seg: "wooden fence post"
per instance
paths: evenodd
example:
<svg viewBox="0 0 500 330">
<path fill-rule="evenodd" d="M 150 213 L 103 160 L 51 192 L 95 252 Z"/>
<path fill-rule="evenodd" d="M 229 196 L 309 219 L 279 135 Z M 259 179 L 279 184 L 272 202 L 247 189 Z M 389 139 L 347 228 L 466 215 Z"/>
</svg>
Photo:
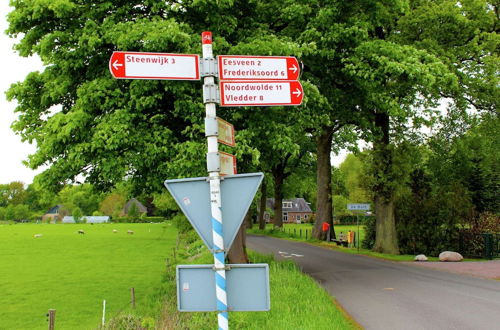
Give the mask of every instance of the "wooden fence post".
<svg viewBox="0 0 500 330">
<path fill-rule="evenodd" d="M 49 309 L 48 312 L 48 323 L 49 321 L 48 328 L 50 330 L 54 330 L 55 328 L 55 318 L 56 310 L 54 309 Z"/>
<path fill-rule="evenodd" d="M 131 304 L 133 309 L 135 309 L 135 289 L 133 288 L 130 289 L 131 293 Z"/>
</svg>

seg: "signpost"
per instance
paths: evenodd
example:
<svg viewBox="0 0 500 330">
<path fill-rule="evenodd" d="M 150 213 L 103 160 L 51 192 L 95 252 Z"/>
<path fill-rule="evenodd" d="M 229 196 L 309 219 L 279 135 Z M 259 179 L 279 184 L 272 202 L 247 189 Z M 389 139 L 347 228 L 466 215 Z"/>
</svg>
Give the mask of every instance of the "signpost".
<svg viewBox="0 0 500 330">
<path fill-rule="evenodd" d="M 200 80 L 199 59 L 199 55 L 185 54 L 153 53 L 137 52 L 121 52 L 117 51 L 112 54 L 109 63 L 109 67 L 110 71 L 115 78 L 124 79 L 181 80 Z"/>
<path fill-rule="evenodd" d="M 256 82 L 244 81 L 220 81 L 220 94 L 221 106 L 282 106 L 299 105 L 302 103 L 303 95 L 302 85 L 297 81 L 260 81 Z"/>
<path fill-rule="evenodd" d="M 299 63 L 295 57 L 277 56 L 252 56 L 230 55 L 221 55 L 217 57 L 219 69 L 219 80 L 226 80 L 297 80 L 300 73 Z"/>
<path fill-rule="evenodd" d="M 225 258 L 249 208 L 263 177 L 262 173 L 236 174 L 236 156 L 218 151 L 218 142 L 235 147 L 234 126 L 216 116 L 216 104 L 223 106 L 293 106 L 302 104 L 303 92 L 301 84 L 297 80 L 300 74 L 300 67 L 296 58 L 287 56 L 265 56 L 221 55 L 216 60 L 213 56 L 211 32 L 202 32 L 202 61 L 198 55 L 117 51 L 112 54 L 109 63 L 109 69 L 114 78 L 123 79 L 198 80 L 203 77 L 203 95 L 206 113 L 205 122 L 205 132 L 208 147 L 207 160 L 208 177 L 166 180 L 165 185 L 208 248 L 213 252 L 214 265 L 178 265 L 177 271 L 178 310 L 183 311 L 218 311 L 218 329 L 228 330 L 228 311 L 263 311 L 270 309 L 269 288 L 269 269 L 267 264 L 244 265 L 225 265 Z M 215 82 L 215 77 L 219 77 L 219 87 Z"/>
<path fill-rule="evenodd" d="M 370 204 L 365 203 L 363 204 L 349 204 L 347 205 L 347 209 L 353 211 L 369 211 L 370 209 Z M 359 253 L 359 245 L 360 241 L 359 230 L 359 215 L 360 214 L 356 213 L 357 223 L 357 248 Z"/>
</svg>

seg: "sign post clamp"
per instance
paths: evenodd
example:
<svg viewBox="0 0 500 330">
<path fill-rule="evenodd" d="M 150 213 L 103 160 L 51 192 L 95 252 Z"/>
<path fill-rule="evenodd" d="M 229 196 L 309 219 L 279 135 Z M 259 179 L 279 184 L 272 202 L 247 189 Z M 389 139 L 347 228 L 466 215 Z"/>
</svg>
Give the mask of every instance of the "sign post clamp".
<svg viewBox="0 0 500 330">
<path fill-rule="evenodd" d="M 209 76 L 218 77 L 218 70 L 217 59 L 212 57 L 213 58 L 201 58 L 200 61 L 200 73 L 201 77 L 205 77 Z"/>
</svg>

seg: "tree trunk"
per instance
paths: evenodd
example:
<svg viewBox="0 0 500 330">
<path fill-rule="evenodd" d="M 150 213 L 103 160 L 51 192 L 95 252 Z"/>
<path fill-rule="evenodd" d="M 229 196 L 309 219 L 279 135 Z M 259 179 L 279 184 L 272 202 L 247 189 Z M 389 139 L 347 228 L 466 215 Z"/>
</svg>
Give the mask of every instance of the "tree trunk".
<svg viewBox="0 0 500 330">
<path fill-rule="evenodd" d="M 274 214 L 273 223 L 275 227 L 282 227 L 283 225 L 282 205 L 283 195 L 283 188 L 284 174 L 281 168 L 282 167 L 278 167 L 273 170 L 274 184 Z"/>
<path fill-rule="evenodd" d="M 329 223 L 330 227 L 330 236 L 333 240 L 335 237 L 335 233 L 333 223 L 332 200 L 331 177 L 331 158 L 330 156 L 333 131 L 330 127 L 322 129 L 323 130 L 316 140 L 317 150 L 317 203 L 316 220 L 312 234 L 314 238 L 322 240 L 326 239 L 326 233 L 322 231 L 322 224 L 325 222 Z"/>
<path fill-rule="evenodd" d="M 267 197 L 267 187 L 265 178 L 264 178 L 261 185 L 261 197 L 260 201 L 259 222 L 259 228 L 260 230 L 264 230 L 266 225 L 264 216 L 266 211 L 266 209 L 267 203 L 266 205 Z"/>
<path fill-rule="evenodd" d="M 376 224 L 376 238 L 373 250 L 380 253 L 399 254 L 394 213 L 394 207 L 392 199 L 389 201 L 385 198 L 375 197 L 374 204 L 375 204 Z"/>
<path fill-rule="evenodd" d="M 373 163 L 375 182 L 374 188 L 375 196 L 376 236 L 373 250 L 377 252 L 393 254 L 399 254 L 397 234 L 394 213 L 394 191 L 393 180 L 394 182 L 392 151 L 390 145 L 389 133 L 390 123 L 389 115 L 385 113 L 379 113 L 375 115 L 376 137 L 373 144 Z"/>
<path fill-rule="evenodd" d="M 234 264 L 244 264 L 249 263 L 248 256 L 246 252 L 246 225 L 251 217 L 251 212 L 249 211 L 246 215 L 240 228 L 227 255 L 228 262 Z"/>
<path fill-rule="evenodd" d="M 253 208 L 254 204 L 252 203 L 245 217 L 244 222 L 246 222 L 246 228 L 248 229 L 252 229 L 253 225 L 253 219 L 252 219 L 254 214 L 254 210 Z"/>
</svg>

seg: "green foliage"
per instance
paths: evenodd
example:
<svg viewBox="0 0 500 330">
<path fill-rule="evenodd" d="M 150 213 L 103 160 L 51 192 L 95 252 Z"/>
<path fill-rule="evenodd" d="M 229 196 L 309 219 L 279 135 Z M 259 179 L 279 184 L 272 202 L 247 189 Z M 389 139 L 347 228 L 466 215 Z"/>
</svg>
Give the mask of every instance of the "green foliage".
<svg viewBox="0 0 500 330">
<path fill-rule="evenodd" d="M 83 214 L 84 215 L 82 211 L 79 207 L 74 207 L 72 211 L 72 215 L 75 222 L 76 223 L 80 223 L 82 219 Z"/>
<path fill-rule="evenodd" d="M 24 183 L 18 181 L 14 181 L 8 184 L 0 184 L 0 206 L 4 207 L 8 205 L 17 205 L 22 204 L 26 202 L 27 194 L 26 190 L 24 188 Z"/>
<path fill-rule="evenodd" d="M 189 231 L 193 230 L 193 228 L 187 219 L 183 214 L 177 214 L 172 218 L 172 222 L 177 229 L 180 233 L 185 233 Z"/>
<path fill-rule="evenodd" d="M 132 222 L 136 222 L 138 219 L 140 215 L 139 209 L 137 205 L 134 203 L 132 203 L 129 208 L 127 214 L 129 218 L 130 218 Z"/>
<path fill-rule="evenodd" d="M 113 216 L 119 216 L 120 212 L 122 211 L 124 206 L 126 202 L 126 198 L 122 195 L 118 193 L 115 192 L 108 195 L 104 198 L 100 204 L 99 211 L 103 213 L 104 215 Z"/>
<path fill-rule="evenodd" d="M 156 213 L 159 215 L 167 216 L 171 215 L 176 212 L 179 212 L 180 210 L 172 196 L 167 192 L 162 192 L 164 193 L 154 195 L 153 204 L 155 205 L 156 209 Z"/>
<path fill-rule="evenodd" d="M 364 238 L 361 243 L 361 248 L 371 250 L 373 247 L 375 243 L 376 235 L 376 218 L 374 217 L 368 217 L 366 222 L 365 220 L 364 225 L 364 231 L 365 235 Z"/>
</svg>

